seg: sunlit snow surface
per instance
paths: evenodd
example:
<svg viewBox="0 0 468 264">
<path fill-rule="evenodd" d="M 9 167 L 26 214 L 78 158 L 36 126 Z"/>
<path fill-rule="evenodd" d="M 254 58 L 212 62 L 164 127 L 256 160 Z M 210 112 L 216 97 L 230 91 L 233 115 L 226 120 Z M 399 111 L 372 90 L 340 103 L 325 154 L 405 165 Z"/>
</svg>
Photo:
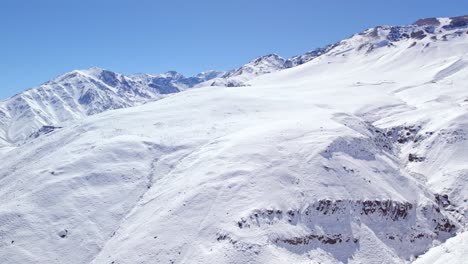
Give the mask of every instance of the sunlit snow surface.
<svg viewBox="0 0 468 264">
<path fill-rule="evenodd" d="M 406 263 L 416 259 L 422 263 L 463 263 L 466 251 L 466 233 L 455 235 L 465 229 L 468 192 L 468 34 L 462 34 L 444 41 L 404 39 L 393 44 L 362 49 L 361 35 L 353 36 L 328 53 L 300 66 L 255 78 L 242 87 L 208 87 L 184 91 L 144 105 L 106 112 L 76 121 L 29 139 L 22 145 L 5 147 L 0 153 L 0 263 L 317 263 Z M 447 195 L 450 204 L 437 203 L 435 194 Z M 446 243 L 429 249 L 453 236 Z"/>
</svg>

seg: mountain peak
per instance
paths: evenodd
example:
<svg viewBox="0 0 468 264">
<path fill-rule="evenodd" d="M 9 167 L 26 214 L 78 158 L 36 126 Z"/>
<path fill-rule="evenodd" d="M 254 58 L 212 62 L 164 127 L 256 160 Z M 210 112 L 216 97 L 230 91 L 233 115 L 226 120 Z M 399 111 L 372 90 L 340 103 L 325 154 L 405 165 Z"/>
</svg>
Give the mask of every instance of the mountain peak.
<svg viewBox="0 0 468 264">
<path fill-rule="evenodd" d="M 269 54 L 262 56 L 261 56 L 253 60 L 252 63 L 259 63 L 263 61 L 274 62 L 281 61 L 282 63 L 285 59 L 280 56 L 276 54 L 272 53 L 273 54 Z"/>
<path fill-rule="evenodd" d="M 261 58 L 275 58 L 277 59 L 282 58 L 282 57 L 275 53 L 270 53 L 272 54 L 268 54 L 260 57 Z"/>
<path fill-rule="evenodd" d="M 468 15 L 465 15 L 461 16 L 454 17 L 438 18 L 428 18 L 420 19 L 413 23 L 413 25 L 420 26 L 438 26 L 440 25 L 451 28 L 464 27 L 468 26 Z"/>
<path fill-rule="evenodd" d="M 440 25 L 440 22 L 438 18 L 422 18 L 424 19 L 420 19 L 413 23 L 413 25 L 419 26 L 423 26 L 428 25 L 436 26 Z"/>
<path fill-rule="evenodd" d="M 103 68 L 97 67 L 95 66 L 90 68 L 78 70 L 72 71 L 73 72 L 78 72 L 86 74 L 92 76 L 98 76 L 103 73 L 101 72 L 110 71 Z"/>
<path fill-rule="evenodd" d="M 208 80 L 220 77 L 225 74 L 227 73 L 225 71 L 207 70 L 209 71 L 204 71 L 196 75 L 195 77 L 204 80 Z"/>
<path fill-rule="evenodd" d="M 171 70 L 162 74 L 158 74 L 155 76 L 162 78 L 168 78 L 177 80 L 180 79 L 184 78 L 184 76 L 180 73 L 176 71 L 172 70 Z"/>
</svg>

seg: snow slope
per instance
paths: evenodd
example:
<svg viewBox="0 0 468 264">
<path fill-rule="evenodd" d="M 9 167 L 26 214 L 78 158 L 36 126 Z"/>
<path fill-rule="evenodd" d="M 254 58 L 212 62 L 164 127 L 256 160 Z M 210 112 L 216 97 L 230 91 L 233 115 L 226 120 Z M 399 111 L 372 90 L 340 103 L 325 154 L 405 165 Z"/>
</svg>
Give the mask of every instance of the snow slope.
<svg viewBox="0 0 468 264">
<path fill-rule="evenodd" d="M 173 94 L 155 102 L 128 108 L 108 111 L 67 123 L 62 128 L 50 128 L 34 135 L 27 143 L 0 151 L 0 263 L 348 263 L 406 263 L 415 260 L 430 263 L 436 259 L 462 263 L 464 254 L 465 233 L 467 219 L 468 179 L 467 166 L 468 96 L 467 83 L 468 29 L 453 19 L 438 19 L 437 23 L 397 27 L 381 27 L 358 34 L 333 46 L 325 53 L 305 64 L 250 79 L 245 87 L 206 87 Z M 454 254 L 443 253 L 446 247 L 454 248 Z M 418 32 L 430 26 L 423 39 Z"/>
<path fill-rule="evenodd" d="M 414 264 L 436 264 L 459 263 L 463 263 L 463 261 L 466 261 L 466 256 L 468 256 L 468 233 L 466 232 L 455 237 L 450 239 L 445 243 L 431 249 L 424 255 L 420 258 L 415 261 Z"/>
</svg>

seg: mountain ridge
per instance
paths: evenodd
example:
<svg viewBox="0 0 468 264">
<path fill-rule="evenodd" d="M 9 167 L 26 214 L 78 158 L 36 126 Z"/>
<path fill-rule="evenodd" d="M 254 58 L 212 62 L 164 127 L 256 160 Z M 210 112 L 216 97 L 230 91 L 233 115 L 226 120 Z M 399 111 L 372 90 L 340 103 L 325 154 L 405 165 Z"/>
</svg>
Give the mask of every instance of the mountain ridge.
<svg viewBox="0 0 468 264">
<path fill-rule="evenodd" d="M 446 259 L 462 263 L 466 249 L 463 242 L 466 237 L 468 218 L 468 105 L 467 76 L 468 58 L 468 30 L 455 19 L 441 18 L 438 26 L 375 27 L 330 46 L 326 52 L 309 53 L 310 62 L 278 71 L 286 60 L 276 55 L 264 56 L 233 74 L 230 78 L 247 77 L 238 88 L 207 86 L 200 89 L 189 89 L 163 97 L 157 89 L 179 77 L 174 71 L 161 76 L 145 75 L 133 78 L 97 68 L 74 72 L 20 98 L 32 107 L 25 110 L 22 104 L 12 104 L 6 113 L 21 118 L 25 113 L 40 126 L 45 119 L 73 118 L 68 122 L 41 128 L 23 143 L 0 151 L 0 263 L 20 263 L 124 264 L 145 263 L 338 263 L 377 263 L 400 264 L 413 262 L 426 264 Z M 18 129 L 32 125 L 20 118 L 14 120 Z M 275 71 L 259 75 L 250 70 L 258 66 L 259 72 Z M 79 104 L 79 98 L 90 99 L 90 103 Z"/>
<path fill-rule="evenodd" d="M 302 65 L 326 54 L 335 56 L 344 55 L 352 50 L 371 52 L 376 48 L 389 47 L 402 40 L 413 40 L 411 47 L 422 41 L 426 46 L 435 41 L 442 41 L 467 33 L 462 31 L 468 24 L 468 16 L 460 16 L 451 18 L 438 18 L 422 19 L 409 26 L 382 26 L 370 28 L 347 39 L 303 54 L 286 59 L 274 54 L 259 57 L 236 69 L 227 72 L 219 71 L 208 71 L 209 74 L 201 73 L 191 77 L 185 77 L 181 74 L 174 71 L 170 71 L 163 74 L 144 74 L 124 75 L 96 67 L 84 70 L 76 70 L 62 75 L 37 87 L 33 88 L 0 102 L 0 143 L 7 144 L 17 144 L 24 140 L 44 126 L 55 125 L 112 109 L 128 107 L 160 99 L 166 95 L 179 92 L 187 89 L 208 86 L 222 86 L 235 87 L 249 85 L 249 81 L 260 76 Z M 53 102 L 49 102 L 40 94 L 46 94 L 51 85 L 55 85 L 63 93 L 51 95 Z M 51 106 L 55 101 L 57 110 L 63 111 L 65 115 L 56 114 Z M 75 77 L 79 74 L 90 77 L 89 79 Z M 73 77 L 80 79 L 73 82 Z"/>
</svg>

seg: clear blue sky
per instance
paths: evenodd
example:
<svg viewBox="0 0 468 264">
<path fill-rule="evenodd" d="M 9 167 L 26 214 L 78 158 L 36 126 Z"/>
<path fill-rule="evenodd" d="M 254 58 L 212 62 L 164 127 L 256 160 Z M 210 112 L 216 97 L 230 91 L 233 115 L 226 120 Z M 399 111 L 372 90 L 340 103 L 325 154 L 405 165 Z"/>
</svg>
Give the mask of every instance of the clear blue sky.
<svg viewBox="0 0 468 264">
<path fill-rule="evenodd" d="M 335 42 L 372 26 L 388 24 L 392 25 L 409 24 L 419 18 L 439 16 L 454 16 L 468 14 L 468 1 L 464 0 L 397 0 L 391 1 L 363 0 L 355 1 L 345 0 L 323 1 L 299 0 L 107 0 L 0 0 L 0 99 L 37 85 L 68 71 L 96 66 L 127 74 L 140 72 L 155 73 L 176 70 L 187 75 L 210 69 L 233 69 L 260 55 L 275 53 L 285 57 L 303 53 L 309 50 Z"/>
</svg>

